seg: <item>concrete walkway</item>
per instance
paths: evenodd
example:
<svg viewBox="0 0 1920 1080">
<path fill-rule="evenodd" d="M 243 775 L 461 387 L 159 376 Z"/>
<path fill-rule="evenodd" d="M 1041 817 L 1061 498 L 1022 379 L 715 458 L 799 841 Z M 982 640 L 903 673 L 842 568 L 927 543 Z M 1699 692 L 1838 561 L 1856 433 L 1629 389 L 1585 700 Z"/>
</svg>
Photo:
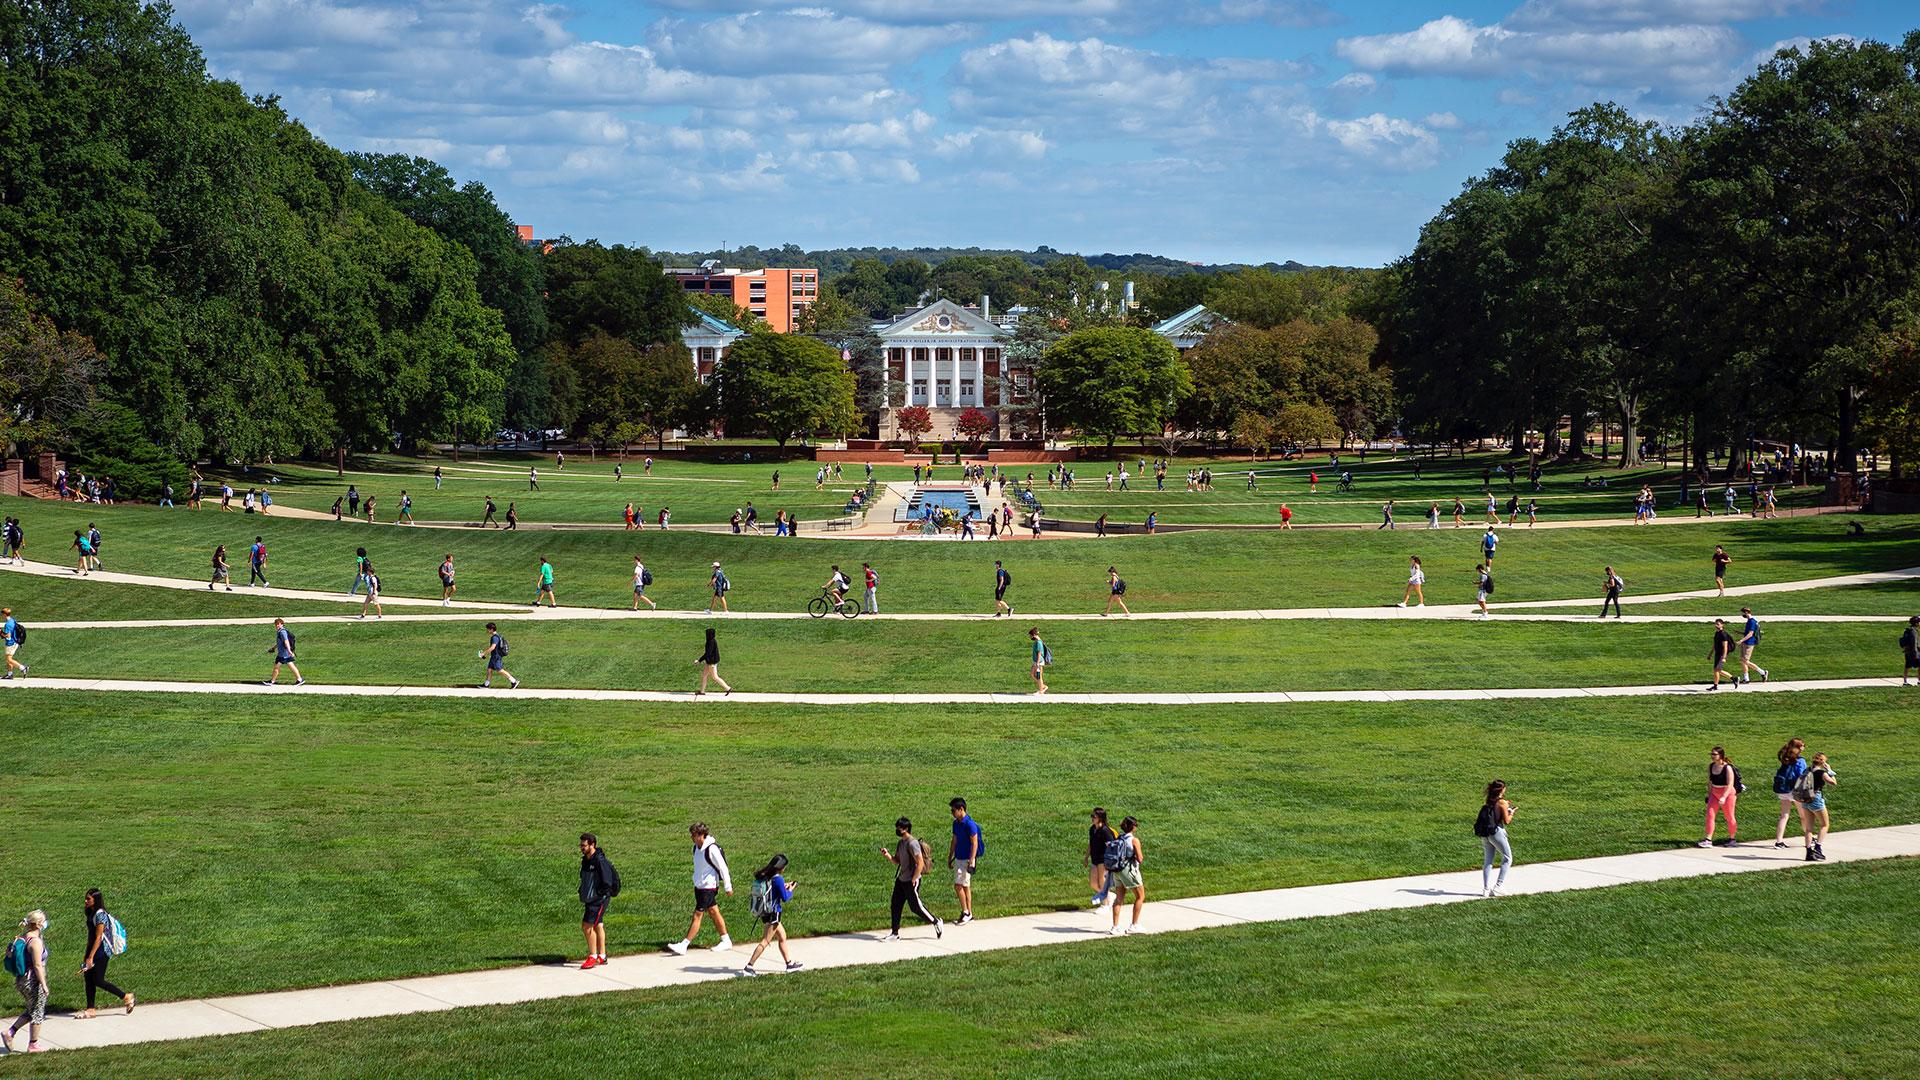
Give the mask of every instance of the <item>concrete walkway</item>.
<svg viewBox="0 0 1920 1080">
<path fill-rule="evenodd" d="M 42 1045 L 63 1049 L 152 1042 L 612 992 L 707 983 L 735 978 L 751 946 L 726 953 L 698 950 L 683 958 L 662 952 L 618 957 L 605 966 L 584 973 L 573 963 L 460 973 L 302 990 L 142 1005 L 131 1015 L 109 1009 L 91 1021 L 51 1016 L 43 1029 Z M 1481 875 L 1472 870 L 1149 902 L 1141 919 L 1144 932 L 1161 933 L 1454 903 L 1481 898 Z M 795 939 L 789 947 L 797 960 L 814 970 L 1017 948 L 1104 941 L 1111 920 L 1108 913 L 1079 909 L 979 920 L 966 926 L 951 926 L 937 939 L 930 928 L 911 924 L 903 941 L 883 942 L 880 931 Z M 1798 845 L 1780 851 L 1765 843 L 1734 848 L 1684 848 L 1539 864 L 1517 864 L 1508 877 L 1508 895 L 1556 893 L 1656 881 L 1808 866 Z M 1826 845 L 1831 863 L 1920 855 L 1920 824 L 1829 833 Z M 792 928 L 805 930 L 805 897 L 793 906 Z M 769 950 L 760 970 L 782 974 L 777 951 Z M 1062 880 L 1068 897 L 1083 895 L 1079 888 Z M 1145 867 L 1150 890 L 1153 874 L 1150 860 Z"/>
<path fill-rule="evenodd" d="M 30 676 L 0 682 L 0 689 L 21 692 L 36 690 L 115 692 L 509 700 L 544 700 L 813 705 L 817 706 L 999 704 L 1044 705 L 1204 705 L 1357 702 L 1375 703 L 1600 698 L 1655 696 L 1696 696 L 1712 693 L 1705 682 L 1589 687 L 1479 688 L 1381 690 L 1063 693 L 841 693 L 709 692 L 581 688 L 521 686 L 510 690 L 502 680 L 490 689 L 472 683 L 438 686 L 406 686 L 309 682 L 297 687 L 289 681 L 272 687 L 259 682 L 209 682 L 125 679 L 89 679 Z M 1784 680 L 1725 686 L 1716 693 L 1729 696 L 1864 688 L 1900 690 L 1902 683 L 1895 677 Z"/>
<path fill-rule="evenodd" d="M 1478 617 L 1472 604 L 1435 604 L 1422 608 L 1397 608 L 1390 601 L 1364 607 L 1139 611 L 1130 616 L 1113 615 L 1116 620 L 1290 620 L 1457 619 Z M 744 611 L 710 616 L 699 610 L 639 610 L 575 606 L 533 609 L 524 605 L 456 599 L 456 607 L 472 612 L 547 619 L 714 618 L 728 621 L 809 618 L 798 602 L 793 611 Z M 1730 587 L 1721 598 L 1713 588 L 1626 597 L 1629 606 L 1689 599 L 1734 599 L 1810 589 L 1920 581 L 1920 567 Z M 98 571 L 85 576 L 74 575 L 71 568 L 36 562 L 20 564 L 0 563 L 0 570 L 65 580 L 134 585 L 207 593 L 206 582 L 162 576 Z M 1504 619 L 1555 619 L 1543 609 L 1597 608 L 1600 597 L 1517 601 L 1489 604 Z M 359 598 L 322 590 L 239 586 L 230 593 L 216 589 L 213 594 L 352 604 L 359 604 Z M 973 612 L 911 612 L 878 616 L 887 620 L 924 621 L 961 621 L 993 618 L 991 611 Z M 1104 618 L 1090 606 L 1088 612 L 1020 613 L 1017 619 L 1036 621 L 1078 621 Z M 440 599 L 382 594 L 382 606 L 402 608 L 439 608 Z M 1900 616 L 1774 616 L 1769 621 L 1799 618 L 1811 621 L 1884 621 Z M 1695 623 L 1703 616 L 1639 616 L 1626 621 L 1667 619 Z M 165 620 L 150 625 L 220 625 L 221 621 Z M 1389 597 L 1398 586 L 1389 578 L 1382 593 Z M 94 624 L 82 621 L 60 625 L 84 629 Z M 467 618 L 456 614 L 441 614 L 434 618 Z M 338 616 L 302 617 L 325 621 Z M 141 625 L 130 621 L 113 625 Z"/>
</svg>

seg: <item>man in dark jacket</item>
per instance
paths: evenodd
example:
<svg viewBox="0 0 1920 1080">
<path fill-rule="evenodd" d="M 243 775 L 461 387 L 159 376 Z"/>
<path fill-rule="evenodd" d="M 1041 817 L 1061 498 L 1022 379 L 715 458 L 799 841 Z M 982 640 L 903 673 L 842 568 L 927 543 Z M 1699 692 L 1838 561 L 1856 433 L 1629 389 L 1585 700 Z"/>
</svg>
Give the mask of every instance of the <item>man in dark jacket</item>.
<svg viewBox="0 0 1920 1080">
<path fill-rule="evenodd" d="M 604 917 L 609 901 L 618 891 L 617 873 L 605 854 L 599 848 L 594 833 L 582 833 L 580 839 L 581 858 L 579 896 L 584 908 L 582 928 L 590 953 L 581 965 L 583 971 L 607 963 L 606 940 Z"/>
</svg>

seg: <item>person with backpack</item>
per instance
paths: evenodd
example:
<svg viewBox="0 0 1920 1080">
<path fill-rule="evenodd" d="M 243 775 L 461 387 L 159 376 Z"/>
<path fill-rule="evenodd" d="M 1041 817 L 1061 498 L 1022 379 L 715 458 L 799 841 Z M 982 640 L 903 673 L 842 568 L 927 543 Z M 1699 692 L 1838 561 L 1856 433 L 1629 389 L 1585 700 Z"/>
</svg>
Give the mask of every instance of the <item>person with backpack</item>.
<svg viewBox="0 0 1920 1080">
<path fill-rule="evenodd" d="M 364 577 L 366 591 L 363 597 L 363 604 L 359 619 L 364 619 L 369 605 L 373 607 L 376 618 L 383 618 L 383 609 L 379 598 L 381 583 L 371 559 L 362 559 L 361 570 Z"/>
<path fill-rule="evenodd" d="M 787 972 L 799 971 L 804 965 L 792 959 L 788 951 L 787 936 L 782 920 L 784 905 L 791 901 L 799 883 L 785 879 L 783 872 L 789 861 L 786 855 L 776 853 L 763 868 L 754 872 L 754 881 L 750 894 L 750 912 L 765 925 L 763 936 L 739 974 L 745 978 L 759 975 L 754 966 L 770 943 L 776 942 Z"/>
<path fill-rule="evenodd" d="M 486 663 L 481 688 L 490 688 L 495 671 L 509 679 L 509 689 L 516 689 L 520 682 L 503 666 L 509 651 L 508 643 L 494 622 L 488 622 L 485 626 L 490 635 L 486 647 L 479 651 L 477 655 L 484 659 Z"/>
<path fill-rule="evenodd" d="M 1424 589 L 1425 577 L 1422 563 L 1418 556 L 1410 556 L 1409 576 L 1402 600 L 1395 605 L 1399 608 L 1407 608 L 1409 599 L 1418 598 L 1417 607 L 1424 608 Z"/>
<path fill-rule="evenodd" d="M 1902 686 L 1910 685 L 1908 672 L 1920 669 L 1920 615 L 1911 616 L 1908 624 L 1899 641 L 1903 654 Z"/>
<path fill-rule="evenodd" d="M 1738 795 L 1743 786 L 1738 770 L 1729 759 L 1721 746 L 1711 748 L 1706 801 L 1705 837 L 1695 846 L 1705 848 L 1714 847 L 1715 816 L 1717 811 L 1724 817 L 1728 832 L 1726 847 L 1737 847 L 1737 822 L 1735 811 Z"/>
<path fill-rule="evenodd" d="M 1486 529 L 1481 540 L 1484 564 L 1490 570 L 1493 564 L 1499 538 L 1490 524 Z"/>
<path fill-rule="evenodd" d="M 273 669 L 269 680 L 265 680 L 265 685 L 277 685 L 277 678 L 283 664 L 296 676 L 296 686 L 304 685 L 305 681 L 295 662 L 295 637 L 287 627 L 283 618 L 276 618 L 274 622 L 275 634 L 274 644 L 269 651 L 275 657 Z"/>
<path fill-rule="evenodd" d="M 1713 679 L 1707 690 L 1717 691 L 1733 648 L 1733 638 L 1726 632 L 1724 619 L 1714 619 L 1715 630 L 1710 648 L 1710 659 L 1713 670 Z M 1731 684 L 1737 689 L 1740 683 L 1735 679 Z"/>
<path fill-rule="evenodd" d="M 1474 834 L 1481 839 L 1483 847 L 1483 888 L 1485 897 L 1501 896 L 1507 874 L 1512 865 L 1513 859 L 1507 828 L 1512 819 L 1515 807 L 1505 797 L 1506 786 L 1502 780 L 1496 779 L 1487 785 L 1484 802 L 1474 822 Z M 1500 863 L 1498 877 L 1494 877 L 1492 868 L 1497 858 Z"/>
<path fill-rule="evenodd" d="M 704 917 L 710 913 L 721 938 L 712 950 L 727 951 L 733 946 L 719 904 L 719 894 L 722 888 L 729 897 L 733 894 L 730 871 L 721 846 L 711 837 L 708 825 L 696 821 L 690 827 L 694 892 L 694 911 L 689 928 L 683 939 L 667 946 L 668 950 L 676 955 L 686 955 L 702 924 Z"/>
<path fill-rule="evenodd" d="M 1011 577 L 1001 561 L 996 560 L 994 564 L 995 568 L 994 581 L 995 618 L 1001 615 L 1011 615 L 1013 610 L 1011 605 L 1004 599 L 1011 584 Z"/>
<path fill-rule="evenodd" d="M 262 537 L 257 535 L 249 550 L 250 577 L 249 582 L 250 587 L 257 581 L 260 585 L 270 587 L 265 571 L 265 566 L 268 556 L 267 548 Z"/>
<path fill-rule="evenodd" d="M 86 534 L 90 549 L 89 562 L 89 568 L 95 572 L 103 569 L 100 557 L 103 541 L 102 534 L 95 523 L 89 522 Z"/>
<path fill-rule="evenodd" d="M 348 596 L 357 595 L 366 584 L 368 553 L 364 547 L 357 547 L 356 551 L 355 560 L 356 565 L 355 580 L 349 591 Z"/>
<path fill-rule="evenodd" d="M 96 992 L 103 989 L 121 1000 L 126 1013 L 130 1014 L 136 1006 L 136 998 L 107 980 L 108 960 L 124 953 L 127 946 L 125 930 L 119 920 L 108 912 L 99 888 L 90 888 L 83 897 L 83 922 L 87 929 L 90 944 L 84 952 L 85 960 L 80 970 L 85 986 L 86 1008 L 79 1018 L 91 1019 L 96 1016 Z"/>
<path fill-rule="evenodd" d="M 1806 850 L 1806 861 L 1826 861 L 1823 844 L 1830 825 L 1830 817 L 1825 798 L 1825 789 L 1837 785 L 1837 776 L 1829 766 L 1825 753 L 1816 753 L 1811 760 L 1811 764 L 1796 781 L 1792 797 L 1798 807 Z"/>
<path fill-rule="evenodd" d="M 1785 837 L 1790 817 L 1795 814 L 1797 806 L 1793 793 L 1799 780 L 1809 767 L 1803 757 L 1805 741 L 1793 737 L 1776 753 L 1779 764 L 1773 779 L 1772 788 L 1779 801 L 1779 812 L 1774 849 L 1786 849 Z"/>
<path fill-rule="evenodd" d="M 400 507 L 399 514 L 396 520 L 396 524 L 403 523 L 413 524 L 414 520 L 412 512 L 412 501 L 408 492 L 403 489 L 400 493 Z"/>
<path fill-rule="evenodd" d="M 1112 892 L 1110 936 L 1139 932 L 1145 892 L 1141 869 L 1144 851 L 1136 834 L 1137 820 L 1129 815 L 1121 821 L 1119 837 L 1107 843 L 1103 859 Z M 1121 907 L 1129 890 L 1133 893 L 1133 908 L 1130 924 L 1124 928 L 1119 923 Z"/>
<path fill-rule="evenodd" d="M 1609 603 L 1612 605 L 1616 619 L 1621 617 L 1619 598 L 1624 586 L 1624 581 L 1609 564 L 1603 571 L 1603 585 L 1605 592 L 1599 617 L 1604 620 Z"/>
<path fill-rule="evenodd" d="M 911 820 L 904 816 L 895 820 L 896 842 L 892 850 L 881 844 L 880 851 L 896 869 L 890 903 L 891 929 L 882 941 L 899 941 L 903 910 L 910 908 L 916 916 L 934 927 L 937 939 L 943 936 L 944 923 L 928 911 L 919 894 L 919 883 L 931 862 L 926 843 L 911 834 Z"/>
<path fill-rule="evenodd" d="M 1483 618 L 1489 616 L 1487 602 L 1494 590 L 1494 584 L 1490 566 L 1484 563 L 1476 565 L 1477 583 L 1476 590 L 1477 614 Z"/>
<path fill-rule="evenodd" d="M 443 561 L 438 568 L 438 576 L 442 586 L 442 607 L 448 607 L 457 590 L 456 579 L 456 569 L 453 558 L 450 553 L 444 553 Z"/>
<path fill-rule="evenodd" d="M 1032 626 L 1029 631 L 1031 646 L 1031 673 L 1035 683 L 1035 696 L 1046 694 L 1048 687 L 1044 677 L 1044 669 L 1052 664 L 1052 654 L 1040 636 L 1038 626 Z"/>
<path fill-rule="evenodd" d="M 965 925 L 973 920 L 972 905 L 972 879 L 977 870 L 978 859 L 984 854 L 984 841 L 982 831 L 977 822 L 968 815 L 966 799 L 955 796 L 950 802 L 950 811 L 953 819 L 948 864 L 953 871 L 954 889 L 962 911 L 956 925 Z"/>
<path fill-rule="evenodd" d="M 538 608 L 541 596 L 547 597 L 549 608 L 558 607 L 554 594 L 554 580 L 553 569 L 549 560 L 544 555 L 539 558 L 536 580 L 536 595 L 531 606 Z"/>
<path fill-rule="evenodd" d="M 1086 861 L 1089 872 L 1089 886 L 1091 890 L 1090 906 L 1097 910 L 1108 902 L 1112 882 L 1105 863 L 1105 854 L 1109 843 L 1119 837 L 1108 821 L 1107 811 L 1101 807 L 1094 807 L 1091 812 L 1091 816 Z"/>
<path fill-rule="evenodd" d="M 44 912 L 37 909 L 28 913 L 20 922 L 21 931 L 10 943 L 4 956 L 4 970 L 15 977 L 15 984 L 25 1003 L 25 1007 L 17 1019 L 0 1036 L 0 1045 L 9 1054 L 13 1052 L 12 1036 L 23 1026 L 29 1027 L 28 1052 L 38 1052 L 47 1049 L 39 1045 L 40 1028 L 44 1024 L 48 992 L 46 969 L 48 949 L 44 940 L 47 918 Z"/>
<path fill-rule="evenodd" d="M 653 577 L 650 570 L 644 565 L 641 556 L 635 554 L 633 572 L 633 598 L 631 610 L 637 610 L 640 603 L 644 601 L 651 610 L 657 610 L 657 606 L 653 600 L 645 595 L 645 588 L 652 584 Z"/>
<path fill-rule="evenodd" d="M 16 621 L 10 607 L 0 607 L 0 638 L 3 642 L 6 660 L 6 671 L 0 678 L 12 679 L 16 670 L 22 678 L 28 673 L 28 666 L 16 658 L 17 651 L 23 645 L 27 630 Z"/>
<path fill-rule="evenodd" d="M 1117 602 L 1124 614 L 1130 616 L 1130 611 L 1124 600 L 1126 585 L 1123 579 L 1119 576 L 1115 567 L 1110 566 L 1107 572 L 1109 595 L 1109 601 L 1106 608 L 1102 613 L 1103 617 L 1109 615 Z"/>
<path fill-rule="evenodd" d="M 1752 656 L 1761 639 L 1761 629 L 1750 607 L 1741 607 L 1740 612 L 1744 620 L 1743 633 L 1737 642 L 1741 664 L 1739 682 L 1743 684 L 1751 681 L 1750 671 L 1758 671 L 1763 682 L 1768 681 L 1770 677 L 1769 672 L 1752 661 Z"/>
<path fill-rule="evenodd" d="M 731 687 L 718 673 L 717 666 L 720 660 L 720 652 L 717 645 L 717 635 L 714 628 L 707 628 L 705 632 L 705 643 L 702 655 L 697 661 L 701 668 L 699 688 L 695 691 L 695 696 L 703 696 L 710 681 L 716 683 L 722 688 L 724 695 L 730 695 Z"/>
<path fill-rule="evenodd" d="M 91 542 L 81 530 L 74 530 L 74 538 L 70 546 L 76 553 L 76 564 L 74 572 L 79 575 L 86 576 L 91 568 L 93 553 Z"/>
<path fill-rule="evenodd" d="M 730 613 L 727 596 L 730 586 L 730 581 L 717 560 L 711 564 L 710 584 L 712 592 L 712 598 L 704 614 L 712 615 L 715 602 L 719 605 L 723 613 Z M 711 631 L 708 638 L 711 640 Z"/>
<path fill-rule="evenodd" d="M 583 907 L 582 931 L 588 948 L 588 955 L 579 966 L 582 971 L 608 963 L 604 920 L 609 901 L 620 894 L 620 879 L 617 871 L 598 843 L 596 835 L 587 831 L 579 836 L 581 859 L 578 895 Z"/>
</svg>

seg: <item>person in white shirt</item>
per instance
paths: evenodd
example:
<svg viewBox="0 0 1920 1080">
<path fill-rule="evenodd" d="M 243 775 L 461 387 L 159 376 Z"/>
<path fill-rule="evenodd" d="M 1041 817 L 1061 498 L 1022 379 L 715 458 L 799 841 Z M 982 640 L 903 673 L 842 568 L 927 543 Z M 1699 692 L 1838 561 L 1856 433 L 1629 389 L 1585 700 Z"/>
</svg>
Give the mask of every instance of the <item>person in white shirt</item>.
<svg viewBox="0 0 1920 1080">
<path fill-rule="evenodd" d="M 1402 600 L 1395 606 L 1406 609 L 1408 600 L 1418 596 L 1417 607 L 1424 607 L 1424 588 L 1425 577 L 1421 561 L 1417 556 L 1411 556 L 1410 560 L 1408 581 Z"/>
<path fill-rule="evenodd" d="M 645 595 L 646 579 L 648 572 L 642 561 L 640 556 L 636 555 L 634 559 L 633 576 L 633 592 L 634 598 L 631 610 L 637 610 L 639 603 L 643 601 L 647 603 L 650 609 L 657 609 L 655 602 Z"/>
<path fill-rule="evenodd" d="M 707 824 L 697 822 L 690 825 L 695 908 L 688 932 L 682 940 L 668 945 L 668 950 L 677 955 L 685 955 L 700 929 L 704 916 L 711 913 L 716 928 L 721 936 L 713 950 L 725 951 L 733 947 L 718 902 L 718 895 L 722 888 L 729 897 L 733 892 L 730 873 L 722 848 L 710 835 Z"/>
</svg>

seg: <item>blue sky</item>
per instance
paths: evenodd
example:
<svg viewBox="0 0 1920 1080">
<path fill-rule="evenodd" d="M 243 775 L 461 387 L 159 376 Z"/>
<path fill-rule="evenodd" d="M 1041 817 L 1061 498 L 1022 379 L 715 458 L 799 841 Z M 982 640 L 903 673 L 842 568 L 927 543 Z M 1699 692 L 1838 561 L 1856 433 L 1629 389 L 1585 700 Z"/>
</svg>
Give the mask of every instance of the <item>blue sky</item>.
<svg viewBox="0 0 1920 1080">
<path fill-rule="evenodd" d="M 1882 0 L 1533 0 L 1412 3 L 1348 0 L 759 0 L 577 0 L 569 5 L 505 0 L 177 0 L 177 16 L 204 49 L 212 71 L 258 94 L 275 94 L 321 137 L 342 148 L 418 153 L 489 185 L 507 211 L 539 232 L 684 251 L 728 244 L 1049 246 L 1068 251 L 1147 251 L 1195 260 L 1379 264 L 1409 250 L 1420 224 L 1514 137 L 1546 134 L 1571 108 L 1612 99 L 1648 118 L 1684 123 L 1780 45 L 1833 34 L 1898 41 L 1920 12 Z"/>
</svg>

